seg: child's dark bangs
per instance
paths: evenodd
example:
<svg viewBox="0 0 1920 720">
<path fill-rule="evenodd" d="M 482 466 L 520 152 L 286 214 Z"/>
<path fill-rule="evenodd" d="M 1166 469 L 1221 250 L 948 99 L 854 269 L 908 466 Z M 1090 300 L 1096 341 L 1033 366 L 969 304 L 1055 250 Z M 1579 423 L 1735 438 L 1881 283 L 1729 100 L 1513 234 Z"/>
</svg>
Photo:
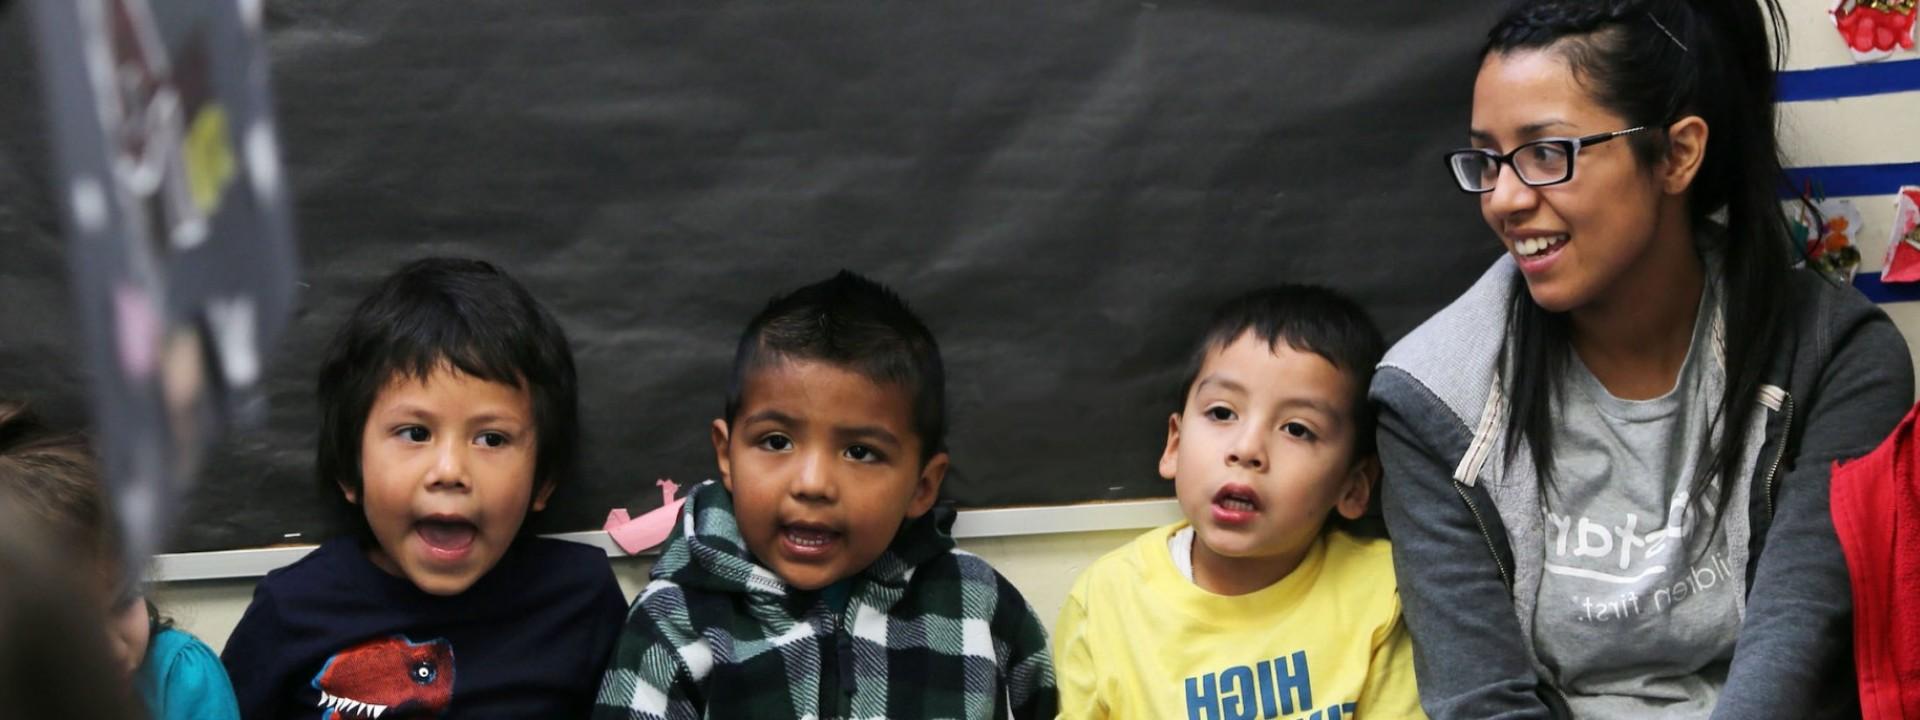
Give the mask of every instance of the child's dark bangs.
<svg viewBox="0 0 1920 720">
<path fill-rule="evenodd" d="M 389 381 L 403 377 L 424 382 L 436 369 L 449 368 L 479 379 L 513 387 L 525 387 L 528 374 L 508 333 L 478 329 L 451 313 L 433 313 L 439 317 L 423 317 L 415 327 L 397 328 L 381 374 Z"/>
</svg>

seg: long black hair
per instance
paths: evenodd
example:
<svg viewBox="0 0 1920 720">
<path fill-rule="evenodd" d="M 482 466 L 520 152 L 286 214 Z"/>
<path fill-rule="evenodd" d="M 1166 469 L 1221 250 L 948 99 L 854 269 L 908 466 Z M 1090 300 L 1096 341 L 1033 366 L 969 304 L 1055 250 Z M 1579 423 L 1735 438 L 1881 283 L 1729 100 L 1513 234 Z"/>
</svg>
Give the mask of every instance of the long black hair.
<svg viewBox="0 0 1920 720">
<path fill-rule="evenodd" d="M 1537 48 L 1560 54 L 1595 101 L 1634 124 L 1663 129 L 1684 116 L 1700 116 L 1711 131 L 1703 162 L 1689 190 L 1689 222 L 1719 258 L 1718 274 L 1706 282 L 1718 285 L 1725 321 L 1726 390 L 1715 405 L 1689 496 L 1701 502 L 1712 479 L 1740 468 L 1740 432 L 1750 422 L 1787 302 L 1781 294 L 1794 254 L 1789 227 L 1776 197 L 1785 183 L 1776 132 L 1774 71 L 1786 49 L 1785 22 L 1776 0 L 1518 0 L 1489 33 L 1482 56 Z M 1515 277 L 1508 340 L 1512 354 L 1507 459 L 1510 463 L 1525 440 L 1544 490 L 1552 481 L 1553 403 L 1562 390 L 1571 352 L 1571 331 L 1566 314 L 1548 312 L 1532 301 L 1523 280 Z M 1651 165 L 1667 152 L 1664 131 L 1629 137 L 1637 161 Z M 1721 482 L 1712 506 L 1717 527 L 1734 483 Z"/>
</svg>

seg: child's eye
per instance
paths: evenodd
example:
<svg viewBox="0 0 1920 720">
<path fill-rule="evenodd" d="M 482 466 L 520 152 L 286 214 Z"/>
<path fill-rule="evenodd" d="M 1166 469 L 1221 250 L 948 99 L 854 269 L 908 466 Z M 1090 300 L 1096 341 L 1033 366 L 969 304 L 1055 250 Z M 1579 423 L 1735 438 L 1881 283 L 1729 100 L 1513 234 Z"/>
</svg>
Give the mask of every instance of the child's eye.
<svg viewBox="0 0 1920 720">
<path fill-rule="evenodd" d="M 756 445 L 762 449 L 777 452 L 784 452 L 793 448 L 793 443 L 790 438 L 782 434 L 775 433 L 763 437 Z"/>
<path fill-rule="evenodd" d="M 1303 424 L 1298 422 L 1288 422 L 1281 427 L 1282 431 L 1296 438 L 1311 440 L 1317 437 L 1312 430 Z"/>
<path fill-rule="evenodd" d="M 1229 408 L 1222 406 L 1215 406 L 1206 409 L 1203 413 L 1206 417 L 1215 421 L 1223 422 L 1232 420 L 1236 418 L 1235 413 Z"/>
<path fill-rule="evenodd" d="M 851 445 L 845 451 L 846 457 L 857 462 L 866 463 L 874 463 L 881 462 L 884 458 L 879 452 L 867 446 L 861 445 Z"/>
<path fill-rule="evenodd" d="M 431 439 L 431 434 L 425 427 L 417 426 L 408 426 L 400 429 L 397 434 L 410 442 L 423 443 Z"/>
<path fill-rule="evenodd" d="M 477 442 L 486 447 L 493 448 L 497 448 L 505 446 L 509 444 L 510 438 L 503 433 L 495 431 L 488 431 L 480 434 L 476 439 Z"/>
</svg>

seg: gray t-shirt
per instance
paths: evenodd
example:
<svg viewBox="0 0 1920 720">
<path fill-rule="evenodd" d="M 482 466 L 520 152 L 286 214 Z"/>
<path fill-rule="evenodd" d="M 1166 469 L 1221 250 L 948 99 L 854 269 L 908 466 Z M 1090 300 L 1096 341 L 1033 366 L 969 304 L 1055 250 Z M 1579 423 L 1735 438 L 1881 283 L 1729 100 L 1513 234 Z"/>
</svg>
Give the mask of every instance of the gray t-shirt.
<svg viewBox="0 0 1920 720">
<path fill-rule="evenodd" d="M 1634 402 L 1613 397 L 1576 356 L 1557 413 L 1554 442 L 1555 479 L 1545 493 L 1545 564 L 1535 609 L 1534 646 L 1578 718 L 1708 717 L 1724 682 L 1744 609 L 1729 558 L 1727 527 L 1715 523 L 1710 507 L 1719 486 L 1716 478 L 1705 503 L 1691 502 L 1688 493 L 1707 438 L 1706 430 L 1724 386 L 1724 370 L 1711 360 L 1710 313 L 1718 311 L 1707 292 L 1702 299 L 1689 354 L 1673 389 L 1662 397 Z M 1738 483 L 1729 508 L 1745 507 L 1744 483 Z"/>
</svg>

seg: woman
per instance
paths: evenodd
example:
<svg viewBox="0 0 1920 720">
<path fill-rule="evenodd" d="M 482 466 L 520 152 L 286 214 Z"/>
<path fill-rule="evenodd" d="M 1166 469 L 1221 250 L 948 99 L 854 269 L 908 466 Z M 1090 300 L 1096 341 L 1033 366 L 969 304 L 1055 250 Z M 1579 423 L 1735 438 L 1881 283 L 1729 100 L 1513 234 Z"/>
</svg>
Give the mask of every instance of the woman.
<svg viewBox="0 0 1920 720">
<path fill-rule="evenodd" d="M 1453 181 L 1478 197 L 1483 216 L 1507 252 L 1472 288 L 1389 351 L 1371 391 L 1381 405 L 1380 453 L 1385 467 L 1385 505 L 1425 709 L 1435 718 L 1608 717 L 1824 717 L 1857 713 L 1849 661 L 1849 580 L 1828 512 L 1828 473 L 1833 461 L 1865 454 L 1895 425 L 1913 395 L 1905 342 L 1882 313 L 1851 290 L 1790 267 L 1794 250 L 1776 195 L 1783 182 L 1774 126 L 1772 29 L 1785 25 L 1773 0 L 1522 0 L 1491 30 L 1475 85 L 1468 148 L 1447 155 Z"/>
</svg>

